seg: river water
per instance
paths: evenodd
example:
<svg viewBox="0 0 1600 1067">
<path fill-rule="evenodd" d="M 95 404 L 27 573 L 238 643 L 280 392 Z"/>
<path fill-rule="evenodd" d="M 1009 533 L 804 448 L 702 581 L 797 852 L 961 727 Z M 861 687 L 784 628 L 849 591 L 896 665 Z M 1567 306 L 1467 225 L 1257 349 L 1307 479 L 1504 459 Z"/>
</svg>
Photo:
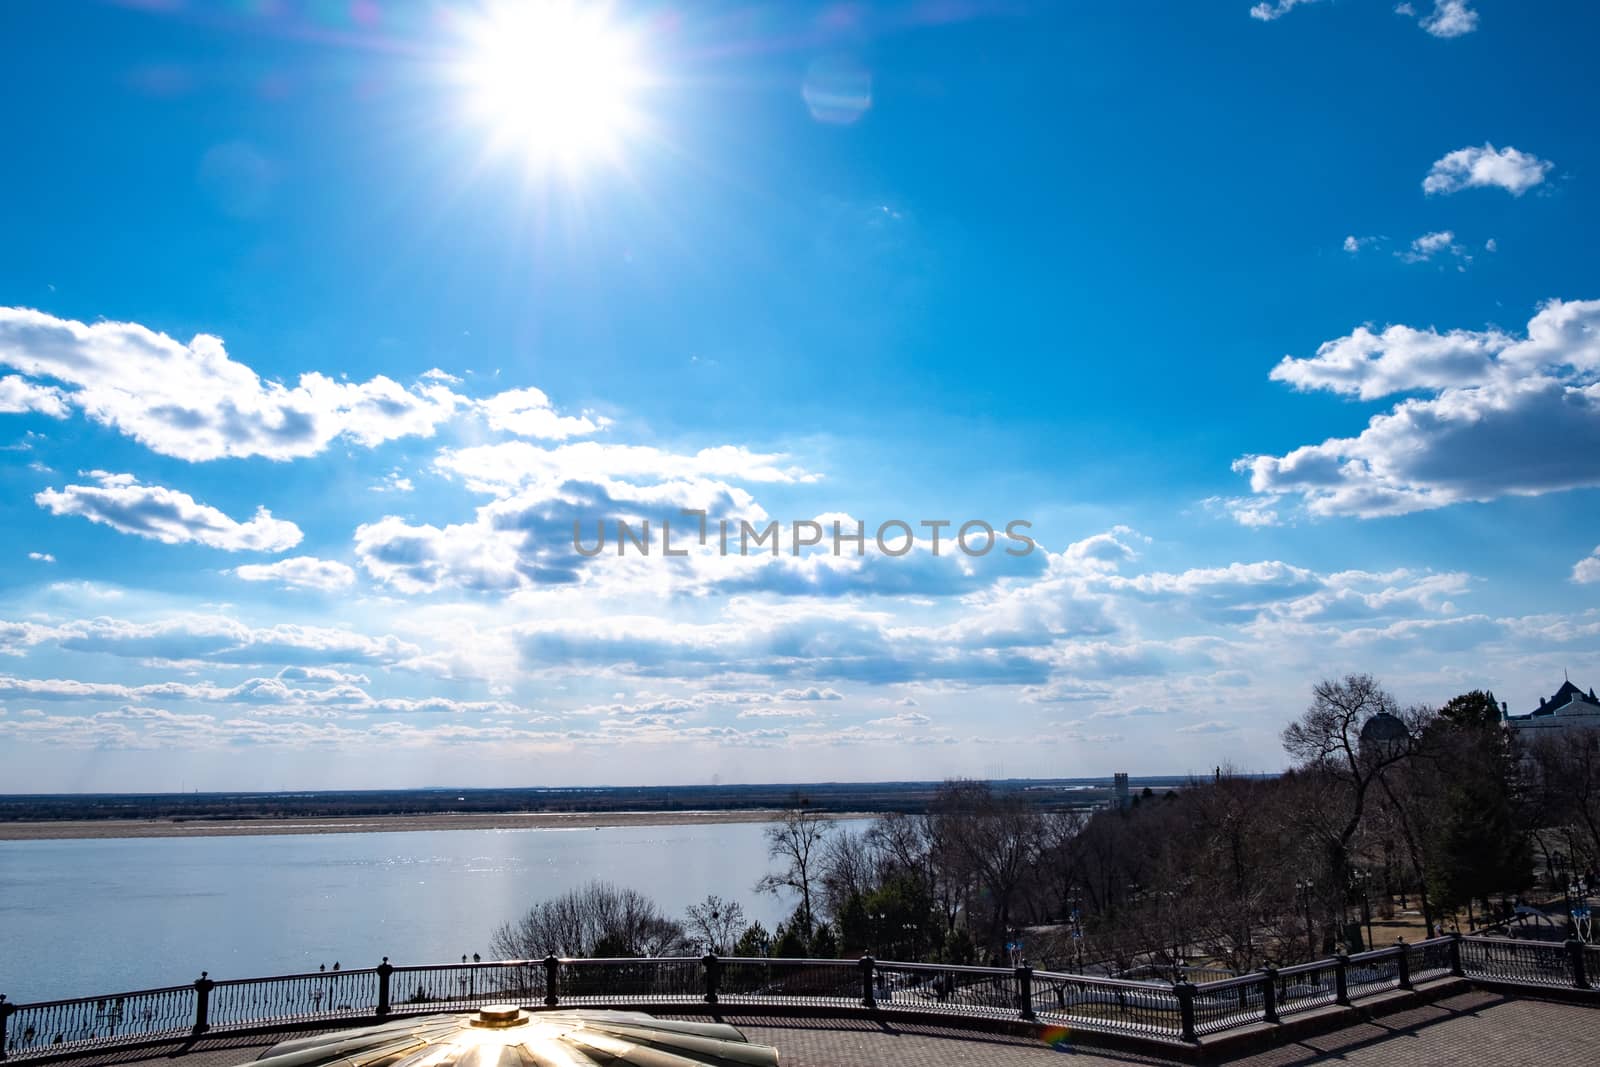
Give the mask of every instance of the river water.
<svg viewBox="0 0 1600 1067">
<path fill-rule="evenodd" d="M 756 894 L 752 888 L 769 867 L 761 823 L 725 823 L 651 827 L 485 830 L 303 835 L 0 842 L 0 991 L 16 1004 L 187 983 L 205 970 L 215 979 L 317 970 L 318 966 L 374 967 L 385 954 L 396 965 L 446 962 L 487 950 L 492 929 L 537 902 L 598 878 L 643 892 L 674 917 L 711 892 L 736 901 L 770 930 L 793 909 L 793 902 Z"/>
</svg>

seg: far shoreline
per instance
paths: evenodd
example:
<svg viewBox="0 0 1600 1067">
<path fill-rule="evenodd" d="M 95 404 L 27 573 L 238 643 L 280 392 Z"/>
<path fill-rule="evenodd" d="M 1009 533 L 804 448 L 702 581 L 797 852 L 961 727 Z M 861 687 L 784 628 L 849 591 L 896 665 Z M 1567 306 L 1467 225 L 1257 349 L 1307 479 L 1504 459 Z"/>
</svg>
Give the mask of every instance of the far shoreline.
<svg viewBox="0 0 1600 1067">
<path fill-rule="evenodd" d="M 137 819 L 21 821 L 0 822 L 0 842 L 14 841 L 261 836 L 517 829 L 585 829 L 773 822 L 783 815 L 782 809 L 578 812 L 527 812 L 396 815 L 230 819 Z M 820 812 L 828 820 L 872 818 L 877 812 Z"/>
</svg>

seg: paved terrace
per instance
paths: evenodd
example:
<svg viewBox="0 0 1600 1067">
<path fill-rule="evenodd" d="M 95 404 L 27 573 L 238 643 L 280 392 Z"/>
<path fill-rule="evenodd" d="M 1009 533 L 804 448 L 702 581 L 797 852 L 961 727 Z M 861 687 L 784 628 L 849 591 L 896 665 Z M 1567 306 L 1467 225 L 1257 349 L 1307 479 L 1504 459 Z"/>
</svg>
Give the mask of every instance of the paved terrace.
<svg viewBox="0 0 1600 1067">
<path fill-rule="evenodd" d="M 1600 1011 L 1588 1006 L 1473 990 L 1242 1057 L 1215 1061 L 1249 1067 L 1282 1067 L 1326 1063 L 1366 1067 L 1493 1064 L 1497 1067 L 1592 1067 L 1600 1058 Z M 1175 1062 L 1147 1054 L 1113 1051 L 1070 1044 L 1052 1047 L 1034 1038 L 862 1018 L 791 1019 L 749 1014 L 724 1016 L 752 1040 L 778 1047 L 784 1067 L 950 1067 L 977 1064 L 991 1067 L 1024 1067 L 1068 1062 L 1084 1065 L 1162 1065 Z M 298 1034 L 217 1037 L 137 1050 L 109 1050 L 60 1061 L 64 1067 L 227 1067 L 252 1061 L 277 1042 Z"/>
</svg>

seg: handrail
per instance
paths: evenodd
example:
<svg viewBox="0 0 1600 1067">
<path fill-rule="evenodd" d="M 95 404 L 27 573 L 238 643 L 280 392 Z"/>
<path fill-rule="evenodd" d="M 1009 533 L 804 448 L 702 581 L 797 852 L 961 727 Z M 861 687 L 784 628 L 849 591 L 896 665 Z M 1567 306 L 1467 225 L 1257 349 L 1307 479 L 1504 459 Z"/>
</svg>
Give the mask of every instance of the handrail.
<svg viewBox="0 0 1600 1067">
<path fill-rule="evenodd" d="M 1412 957 L 1430 961 L 1425 974 L 1548 989 L 1556 985 L 1586 989 L 1600 959 L 1594 948 L 1575 941 L 1562 945 L 1452 934 L 1442 937 L 1200 983 L 1169 983 L 1004 967 L 874 960 L 740 957 L 555 958 L 398 966 L 394 965 L 213 981 L 205 974 L 190 985 L 18 1004 L 0 997 L 0 1059 L 33 1059 L 113 1046 L 173 1040 L 212 1031 L 239 1031 L 439 1013 L 508 1000 L 532 1006 L 655 1006 L 680 1010 L 691 1003 L 839 1010 L 911 1011 L 958 1017 L 1068 1023 L 1075 1029 L 1188 1042 L 1335 1003 L 1343 1005 L 1410 986 Z"/>
</svg>

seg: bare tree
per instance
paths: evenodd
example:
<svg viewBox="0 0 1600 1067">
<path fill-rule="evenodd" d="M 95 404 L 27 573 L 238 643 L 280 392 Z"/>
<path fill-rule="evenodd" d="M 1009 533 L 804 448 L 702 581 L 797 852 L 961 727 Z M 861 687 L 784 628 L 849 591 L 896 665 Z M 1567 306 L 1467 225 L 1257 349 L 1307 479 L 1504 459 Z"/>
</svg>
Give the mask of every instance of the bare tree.
<svg viewBox="0 0 1600 1067">
<path fill-rule="evenodd" d="M 820 891 L 823 912 L 836 923 L 842 910 L 853 897 L 865 896 L 878 886 L 881 864 L 868 835 L 841 831 L 831 835 L 823 845 L 820 866 Z"/>
<path fill-rule="evenodd" d="M 1013 914 L 1042 843 L 1042 817 L 1017 795 L 997 794 L 984 782 L 945 782 L 940 788 L 932 809 L 938 838 L 946 842 L 949 859 L 970 883 L 982 888 L 988 912 L 990 947 L 997 947 L 1004 942 Z"/>
<path fill-rule="evenodd" d="M 756 891 L 778 895 L 783 889 L 798 892 L 801 898 L 801 917 L 805 935 L 809 937 L 814 925 L 813 893 L 820 871 L 823 847 L 832 829 L 831 822 L 819 812 L 803 807 L 785 811 L 779 820 L 769 825 L 765 832 L 770 858 L 783 865 L 779 871 L 764 876 L 756 885 Z"/>
<path fill-rule="evenodd" d="M 1321 840 L 1328 857 L 1328 879 L 1316 889 L 1328 914 L 1338 914 L 1341 926 L 1350 876 L 1352 843 L 1362 826 L 1374 786 L 1389 768 L 1412 755 L 1412 733 L 1407 727 L 1403 737 L 1386 735 L 1364 745 L 1363 730 L 1374 717 L 1388 716 L 1403 727 L 1397 703 L 1371 675 L 1352 674 L 1339 681 L 1325 680 L 1314 685 L 1312 702 L 1299 719 L 1285 728 L 1282 735 L 1283 746 L 1304 772 L 1326 779 L 1335 786 L 1336 803 L 1306 810 L 1307 822 Z M 1380 724 L 1393 729 L 1387 718 Z"/>
<path fill-rule="evenodd" d="M 519 919 L 502 924 L 491 937 L 490 948 L 501 959 L 533 959 L 552 954 L 565 957 L 618 956 L 658 956 L 678 953 L 687 945 L 682 925 L 660 913 L 655 904 L 637 891 L 596 881 L 534 906 Z"/>
<path fill-rule="evenodd" d="M 1580 728 L 1562 731 L 1549 731 L 1556 736 L 1538 738 L 1529 746 L 1533 799 L 1540 817 L 1547 827 L 1559 827 L 1556 837 L 1565 843 L 1576 867 L 1580 858 L 1590 864 L 1600 863 L 1600 728 Z"/>
<path fill-rule="evenodd" d="M 702 903 L 690 905 L 687 911 L 687 929 L 691 937 L 705 947 L 709 953 L 723 954 L 728 951 L 745 927 L 745 917 L 743 907 L 737 901 L 727 901 L 717 895 L 708 895 Z"/>
</svg>

